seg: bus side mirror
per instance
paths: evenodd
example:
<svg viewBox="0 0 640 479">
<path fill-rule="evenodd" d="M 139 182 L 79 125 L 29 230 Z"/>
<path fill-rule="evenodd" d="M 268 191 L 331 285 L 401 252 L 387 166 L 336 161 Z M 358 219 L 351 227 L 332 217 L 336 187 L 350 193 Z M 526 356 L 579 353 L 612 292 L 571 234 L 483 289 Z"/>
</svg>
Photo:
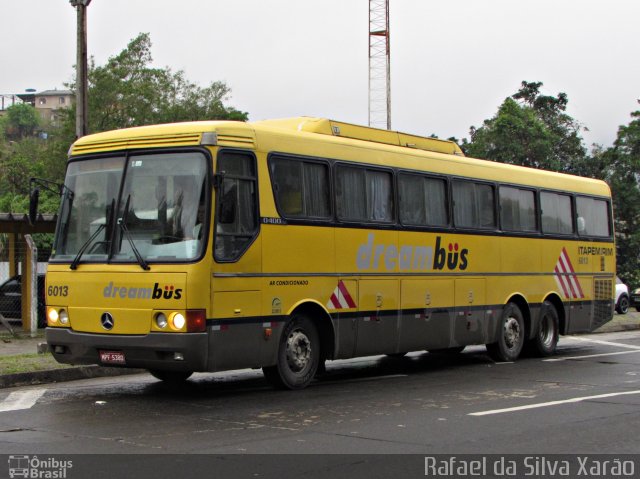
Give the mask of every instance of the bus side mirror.
<svg viewBox="0 0 640 479">
<path fill-rule="evenodd" d="M 35 188 L 30 191 L 29 212 L 29 221 L 32 226 L 36 223 L 38 210 L 39 196 L 39 188 Z"/>
</svg>

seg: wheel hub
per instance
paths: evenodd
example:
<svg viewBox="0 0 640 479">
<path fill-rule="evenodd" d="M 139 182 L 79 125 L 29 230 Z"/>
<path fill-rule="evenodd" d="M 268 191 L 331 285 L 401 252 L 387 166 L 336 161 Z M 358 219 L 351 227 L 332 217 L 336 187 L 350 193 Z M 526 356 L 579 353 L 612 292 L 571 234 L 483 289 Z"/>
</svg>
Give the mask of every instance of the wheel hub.
<svg viewBox="0 0 640 479">
<path fill-rule="evenodd" d="M 308 337 L 301 331 L 294 331 L 289 336 L 287 340 L 287 361 L 292 371 L 298 372 L 304 369 L 309 363 L 311 359 L 311 345 Z"/>
<path fill-rule="evenodd" d="M 520 324 L 516 318 L 510 317 L 505 323 L 504 337 L 506 345 L 509 349 L 513 348 L 519 343 L 520 339 L 521 331 Z"/>
</svg>

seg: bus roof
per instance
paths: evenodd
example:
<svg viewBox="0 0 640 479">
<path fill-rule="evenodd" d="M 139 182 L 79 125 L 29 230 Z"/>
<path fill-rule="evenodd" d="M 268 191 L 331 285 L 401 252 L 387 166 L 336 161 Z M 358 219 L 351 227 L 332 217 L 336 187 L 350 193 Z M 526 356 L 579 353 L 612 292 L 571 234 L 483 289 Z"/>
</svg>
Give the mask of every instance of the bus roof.
<svg viewBox="0 0 640 479">
<path fill-rule="evenodd" d="M 467 177 L 560 190 L 580 192 L 602 196 L 610 196 L 610 188 L 603 181 L 566 174 L 466 157 L 455 142 L 366 127 L 327 119 L 307 117 L 258 121 L 245 123 L 232 121 L 204 121 L 154 125 L 117 130 L 89 135 L 78 139 L 70 148 L 70 156 L 128 149 L 209 145 L 255 149 L 260 142 L 262 149 L 281 151 L 277 148 L 298 138 L 301 142 L 296 142 L 296 153 L 312 156 L 321 156 L 326 154 L 328 158 L 349 160 L 413 170 L 418 170 L 463 177 Z M 345 146 L 355 146 L 358 152 L 344 157 L 341 153 L 346 151 Z M 362 148 L 367 148 L 380 153 L 362 156 Z M 395 153 L 393 165 L 389 164 L 386 153 Z"/>
<path fill-rule="evenodd" d="M 442 153 L 464 156 L 463 152 L 455 142 L 436 138 L 422 137 L 395 131 L 385 130 L 362 126 L 320 118 L 301 117 L 277 120 L 269 120 L 253 123 L 257 125 L 262 125 L 292 130 L 366 141 Z"/>
</svg>

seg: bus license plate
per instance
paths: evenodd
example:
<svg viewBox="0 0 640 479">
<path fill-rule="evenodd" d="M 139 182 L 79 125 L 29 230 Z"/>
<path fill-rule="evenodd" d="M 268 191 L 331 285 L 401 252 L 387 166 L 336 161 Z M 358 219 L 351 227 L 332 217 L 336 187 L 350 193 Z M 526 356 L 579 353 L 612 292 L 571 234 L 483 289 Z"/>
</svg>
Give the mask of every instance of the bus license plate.
<svg viewBox="0 0 640 479">
<path fill-rule="evenodd" d="M 99 351 L 101 362 L 107 364 L 118 364 L 122 365 L 126 364 L 125 360 L 125 356 L 123 352 L 119 351 Z"/>
</svg>

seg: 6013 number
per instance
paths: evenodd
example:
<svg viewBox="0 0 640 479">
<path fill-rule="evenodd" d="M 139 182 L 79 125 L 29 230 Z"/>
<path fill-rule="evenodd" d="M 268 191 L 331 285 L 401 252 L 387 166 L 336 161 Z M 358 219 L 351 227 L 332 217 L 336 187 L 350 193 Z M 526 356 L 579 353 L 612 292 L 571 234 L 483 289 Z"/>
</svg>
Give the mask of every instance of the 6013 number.
<svg viewBox="0 0 640 479">
<path fill-rule="evenodd" d="M 68 286 L 56 286 L 50 285 L 47 289 L 48 296 L 59 296 L 64 297 L 68 296 Z"/>
</svg>

